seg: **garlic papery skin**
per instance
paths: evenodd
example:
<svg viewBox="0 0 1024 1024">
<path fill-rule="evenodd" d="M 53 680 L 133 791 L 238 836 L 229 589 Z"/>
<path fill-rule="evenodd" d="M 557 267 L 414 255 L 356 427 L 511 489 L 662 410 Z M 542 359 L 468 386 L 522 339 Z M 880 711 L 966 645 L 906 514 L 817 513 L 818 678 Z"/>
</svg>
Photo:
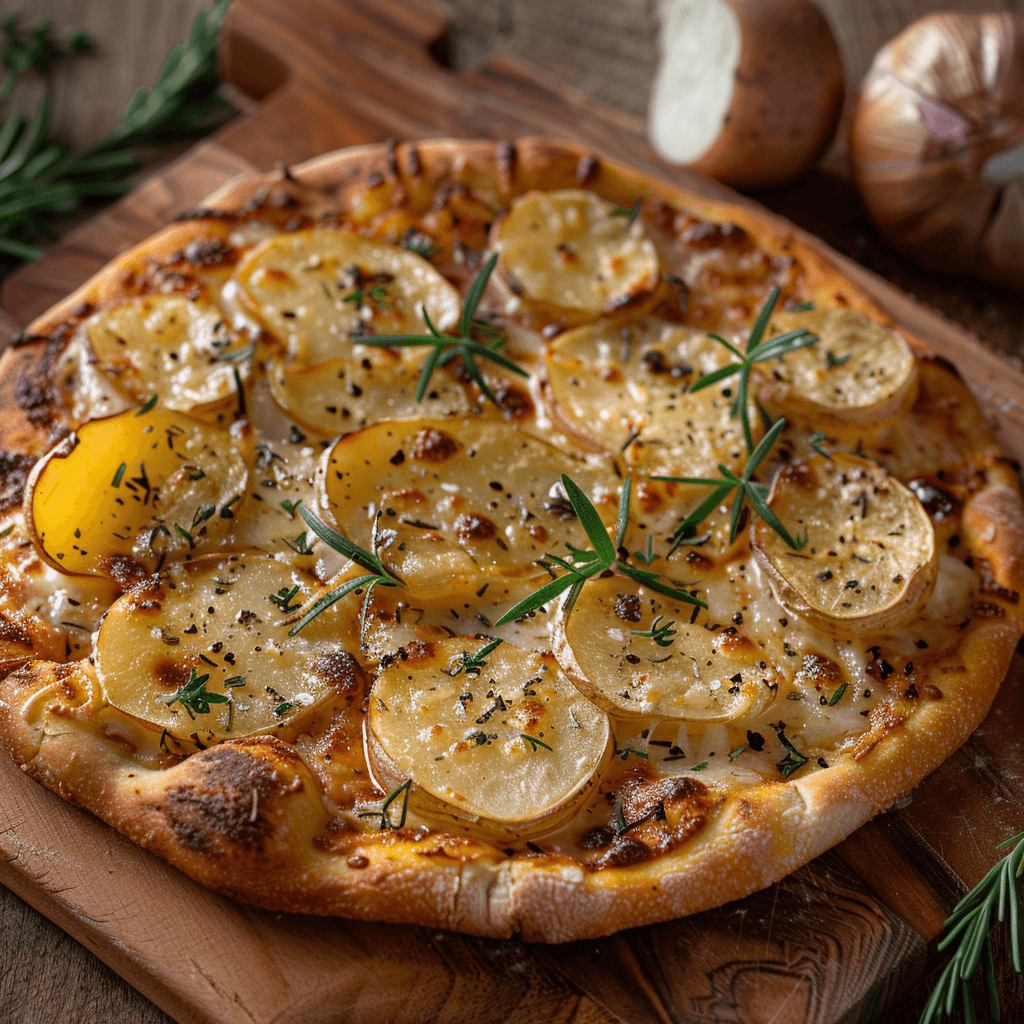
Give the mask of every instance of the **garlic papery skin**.
<svg viewBox="0 0 1024 1024">
<path fill-rule="evenodd" d="M 737 188 L 769 188 L 796 180 L 814 164 L 833 138 L 844 95 L 842 59 L 827 22 L 810 0 L 660 0 L 662 57 L 652 91 L 648 128 L 653 147 L 667 160 L 700 171 Z"/>
<path fill-rule="evenodd" d="M 1024 18 L 1010 13 L 978 15 L 948 13 L 928 16 L 914 23 L 879 51 L 863 83 L 851 126 L 850 155 L 862 200 L 873 222 L 894 246 L 928 268 L 950 272 L 968 272 L 994 283 L 1024 288 L 1024 59 Z"/>
</svg>

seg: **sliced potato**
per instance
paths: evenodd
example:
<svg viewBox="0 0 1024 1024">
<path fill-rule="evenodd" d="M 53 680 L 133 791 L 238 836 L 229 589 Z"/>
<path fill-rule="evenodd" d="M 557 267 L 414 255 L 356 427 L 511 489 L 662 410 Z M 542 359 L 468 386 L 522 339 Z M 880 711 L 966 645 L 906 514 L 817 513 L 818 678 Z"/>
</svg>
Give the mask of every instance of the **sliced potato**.
<svg viewBox="0 0 1024 1024">
<path fill-rule="evenodd" d="M 790 418 L 817 428 L 823 415 L 845 421 L 864 423 L 890 418 L 908 410 L 914 403 L 918 390 L 917 364 L 911 348 L 897 331 L 877 325 L 856 310 L 819 307 L 804 311 L 780 311 L 772 317 L 768 335 L 804 328 L 818 336 L 819 342 L 785 355 L 782 359 L 757 364 L 763 381 L 758 392 L 765 401 Z"/>
<path fill-rule="evenodd" d="M 268 381 L 275 401 L 291 417 L 304 425 L 325 435 L 336 435 L 360 429 L 377 420 L 427 415 L 438 416 L 470 410 L 470 402 L 463 387 L 456 383 L 445 370 L 437 371 L 431 379 L 431 385 L 422 402 L 415 401 L 420 369 L 399 356 L 392 350 L 368 349 L 366 360 L 332 360 L 310 367 L 290 368 L 285 361 L 275 361 L 268 369 Z"/>
<path fill-rule="evenodd" d="M 95 660 L 98 677 L 110 705 L 182 740 L 197 732 L 202 743 L 282 730 L 294 731 L 325 703 L 339 697 L 349 703 L 362 699 L 364 678 L 350 651 L 359 650 L 350 610 L 333 604 L 293 637 L 288 635 L 300 609 L 323 591 L 312 577 L 266 555 L 208 556 L 145 581 L 115 602 L 104 619 L 96 645 Z"/>
<path fill-rule="evenodd" d="M 245 357 L 251 340 L 234 332 L 218 306 L 208 300 L 192 300 L 180 295 L 147 295 L 101 311 L 88 320 L 83 328 L 89 345 L 103 373 L 131 399 L 141 404 L 158 392 L 165 408 L 187 411 L 234 399 L 236 392 L 234 370 L 245 381 L 251 372 L 252 359 Z"/>
<path fill-rule="evenodd" d="M 376 782 L 388 792 L 410 780 L 409 805 L 420 816 L 448 829 L 456 824 L 489 837 L 527 837 L 551 830 L 566 820 L 589 798 L 612 754 L 611 728 L 606 715 L 579 694 L 558 670 L 553 658 L 504 643 L 488 655 L 478 674 L 464 669 L 464 655 L 478 652 L 486 642 L 465 636 L 434 643 L 423 643 L 382 671 L 371 692 L 366 728 L 368 759 Z"/>
<path fill-rule="evenodd" d="M 807 544 L 795 551 L 761 518 L 755 518 L 751 531 L 753 549 L 780 603 L 815 627 L 837 636 L 874 633 L 898 628 L 912 620 L 932 594 L 938 565 L 933 524 L 918 499 L 885 469 L 863 458 L 836 453 L 832 460 L 816 456 L 788 464 L 777 476 L 767 502 L 792 536 L 807 535 Z"/>
<path fill-rule="evenodd" d="M 494 225 L 493 244 L 499 256 L 495 278 L 534 315 L 576 325 L 625 308 L 635 309 L 653 296 L 660 282 L 660 265 L 655 247 L 646 234 L 642 220 L 616 213 L 615 205 L 586 190 L 565 190 L 549 192 L 529 192 L 514 200 L 506 214 Z"/>
<path fill-rule="evenodd" d="M 202 423 L 182 413 L 157 408 L 130 411 L 85 423 L 36 465 L 26 488 L 26 519 L 38 551 L 50 564 L 66 573 L 131 579 L 139 570 L 152 571 L 168 553 L 187 555 L 227 541 L 234 516 L 244 503 L 249 470 L 241 450 L 229 433 Z"/>
<path fill-rule="evenodd" d="M 560 478 L 565 472 L 587 493 L 608 525 L 616 520 L 619 482 L 609 469 L 587 466 L 544 441 L 501 422 L 474 417 L 381 422 L 340 439 L 325 455 L 317 482 L 318 502 L 345 535 L 368 551 L 373 523 L 378 516 L 378 556 L 403 579 L 410 595 L 425 599 L 461 596 L 494 580 L 534 578 L 547 575 L 537 563 L 548 551 L 567 557 L 566 543 L 585 549 L 590 544 L 566 497 Z"/>
<path fill-rule="evenodd" d="M 277 235 L 242 260 L 235 273 L 244 303 L 284 345 L 289 361 L 296 366 L 312 366 L 330 359 L 350 357 L 359 336 L 367 334 L 427 333 L 423 309 L 438 330 L 448 330 L 456 326 L 462 305 L 458 292 L 424 258 L 404 249 L 330 227 Z M 407 358 L 418 363 L 424 358 L 422 349 L 409 349 Z"/>
<path fill-rule="evenodd" d="M 556 414 L 578 439 L 610 454 L 622 451 L 628 464 L 657 475 L 716 476 L 719 462 L 740 470 L 745 460 L 745 446 L 740 420 L 729 415 L 737 383 L 736 376 L 691 394 L 688 389 L 697 379 L 734 361 L 727 349 L 702 332 L 649 318 L 623 326 L 605 321 L 571 331 L 551 344 L 547 357 L 549 392 Z M 750 422 L 757 435 L 764 432 L 752 399 L 749 410 Z"/>
<path fill-rule="evenodd" d="M 710 622 L 705 611 L 694 617 L 694 608 L 653 593 L 624 577 L 590 581 L 567 617 L 562 606 L 555 615 L 553 640 L 556 659 L 582 693 L 611 714 L 621 717 L 655 717 L 707 722 L 728 722 L 758 714 L 772 698 L 780 679 L 774 667 L 764 662 L 761 648 L 731 627 Z M 634 636 L 635 632 L 664 631 L 661 645 L 651 636 Z"/>
</svg>

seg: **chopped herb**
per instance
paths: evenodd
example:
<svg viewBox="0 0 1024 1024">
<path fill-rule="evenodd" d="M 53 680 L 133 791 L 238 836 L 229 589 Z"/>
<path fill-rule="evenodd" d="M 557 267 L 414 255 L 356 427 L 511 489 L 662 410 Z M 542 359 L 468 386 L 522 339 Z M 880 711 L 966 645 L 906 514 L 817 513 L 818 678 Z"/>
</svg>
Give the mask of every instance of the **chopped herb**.
<svg viewBox="0 0 1024 1024">
<path fill-rule="evenodd" d="M 628 745 L 623 748 L 615 749 L 615 756 L 619 756 L 622 761 L 626 761 L 629 755 L 632 754 L 642 759 L 646 760 L 650 759 L 647 751 L 643 751 L 636 748 L 631 745 Z"/>
<path fill-rule="evenodd" d="M 252 357 L 256 350 L 256 343 L 254 342 L 242 349 L 231 352 L 220 353 L 214 357 L 215 361 L 224 362 L 240 362 Z"/>
<path fill-rule="evenodd" d="M 830 698 L 828 706 L 833 707 L 837 705 L 848 688 L 849 684 L 845 682 L 838 687 Z"/>
<path fill-rule="evenodd" d="M 638 550 L 634 552 L 634 557 L 648 566 L 660 556 L 653 554 L 653 534 L 648 534 L 647 538 L 645 551 L 642 552 Z"/>
<path fill-rule="evenodd" d="M 139 408 L 135 414 L 137 418 L 153 410 L 157 403 L 158 399 L 158 395 L 154 394 Z"/>
<path fill-rule="evenodd" d="M 198 526 L 205 522 L 215 514 L 216 510 L 216 506 L 212 504 L 207 505 L 202 505 L 198 507 L 192 521 L 190 529 L 193 530 Z"/>
<path fill-rule="evenodd" d="M 288 513 L 290 518 L 294 518 L 295 513 L 297 510 L 299 505 L 302 503 L 303 499 L 293 502 L 291 500 L 285 499 L 280 502 L 280 506 Z"/>
<path fill-rule="evenodd" d="M 430 237 L 410 226 L 400 245 L 409 251 L 426 259 L 440 251 L 440 246 L 436 245 Z"/>
<path fill-rule="evenodd" d="M 549 552 L 542 564 L 553 578 L 501 616 L 493 625 L 499 626 L 525 616 L 567 591 L 563 604 L 563 615 L 569 615 L 585 583 L 595 576 L 610 570 L 630 578 L 653 591 L 705 609 L 707 604 L 675 585 L 669 586 L 658 573 L 628 565 L 618 557 L 617 545 L 610 538 L 596 509 L 588 497 L 568 475 L 562 474 L 561 481 L 571 507 L 593 546 L 592 550 L 577 549 L 568 544 L 572 562 Z M 616 526 L 616 536 L 620 543 L 627 525 L 631 478 L 625 478 Z M 567 571 L 561 576 L 555 575 L 551 565 L 557 565 Z"/>
<path fill-rule="evenodd" d="M 417 386 L 416 401 L 420 402 L 426 394 L 433 374 L 438 366 L 444 366 L 456 358 L 461 358 L 464 369 L 488 399 L 497 406 L 498 401 L 483 376 L 475 360 L 478 357 L 487 359 L 518 375 L 526 377 L 528 373 L 500 352 L 505 340 L 499 336 L 488 346 L 471 339 L 473 329 L 491 328 L 490 324 L 475 318 L 476 310 L 498 258 L 495 253 L 481 269 L 470 286 L 463 305 L 458 335 L 443 334 L 435 328 L 424 307 L 422 314 L 429 333 L 421 335 L 382 335 L 360 339 L 360 343 L 372 346 L 429 347 L 433 349 L 425 363 Z"/>
<path fill-rule="evenodd" d="M 780 722 L 775 728 L 780 742 L 787 751 L 786 756 L 776 764 L 783 779 L 787 779 L 796 771 L 807 763 L 809 759 L 797 749 L 785 735 L 785 722 Z"/>
<path fill-rule="evenodd" d="M 280 703 L 273 708 L 273 714 L 276 716 L 281 717 L 296 706 L 293 702 L 285 701 Z"/>
<path fill-rule="evenodd" d="M 0 539 L 5 538 L 10 535 L 13 531 L 15 527 L 15 523 L 12 523 L 2 531 L 0 531 Z"/>
<path fill-rule="evenodd" d="M 245 686 L 245 676 L 234 676 L 223 681 L 223 686 L 227 688 Z"/>
<path fill-rule="evenodd" d="M 190 550 L 195 550 L 195 542 L 191 533 L 176 522 L 172 524 L 177 535 L 188 541 Z"/>
<path fill-rule="evenodd" d="M 205 685 L 209 679 L 209 674 L 197 675 L 193 666 L 188 681 L 168 698 L 163 699 L 167 707 L 179 702 L 193 720 L 196 714 L 204 714 L 209 713 L 211 704 L 228 704 L 231 700 L 230 696 L 218 693 L 211 693 L 207 691 Z"/>
<path fill-rule="evenodd" d="M 631 635 L 646 637 L 653 639 L 656 644 L 662 647 L 669 647 L 674 641 L 678 631 L 672 628 L 675 624 L 674 620 L 662 624 L 663 616 L 659 615 L 653 620 L 650 630 L 641 631 L 631 631 Z"/>
<path fill-rule="evenodd" d="M 531 744 L 531 752 L 536 752 L 538 746 L 553 752 L 553 748 L 543 741 L 526 733 L 521 733 L 520 736 Z"/>
<path fill-rule="evenodd" d="M 729 752 L 728 756 L 731 761 L 738 757 L 745 752 L 747 748 L 747 744 L 744 744 L 739 747 L 730 752 Z"/>
<path fill-rule="evenodd" d="M 388 828 L 403 828 L 406 824 L 408 808 L 408 798 L 412 780 L 409 779 L 394 790 L 385 800 L 380 810 L 381 823 L 380 827 L 382 831 Z M 403 794 L 403 800 L 399 823 L 396 827 L 390 823 L 389 809 L 392 803 L 398 798 L 399 794 Z"/>
<path fill-rule="evenodd" d="M 852 357 L 852 352 L 843 357 L 836 357 L 830 350 L 826 354 L 828 367 L 831 368 L 839 367 L 845 365 Z"/>
<path fill-rule="evenodd" d="M 830 452 L 822 447 L 822 443 L 829 440 L 823 432 L 818 431 L 813 434 L 809 440 L 809 446 L 817 453 L 830 461 L 834 461 L 833 456 Z"/>
<path fill-rule="evenodd" d="M 814 309 L 814 302 L 807 302 L 806 303 L 795 305 L 788 306 L 788 312 L 806 312 Z"/>
<path fill-rule="evenodd" d="M 753 474 L 771 451 L 786 424 L 785 419 L 779 419 L 763 438 L 752 453 L 742 474 L 738 476 L 721 463 L 719 467 L 720 478 L 691 478 L 656 476 L 651 479 L 714 487 L 712 493 L 681 521 L 674 532 L 671 553 L 695 534 L 698 527 L 732 490 L 736 490 L 731 512 L 730 529 L 730 544 L 737 537 L 744 498 L 756 514 L 766 522 L 793 550 L 799 550 L 807 544 L 807 535 L 794 539 L 766 502 L 767 487 L 751 478 Z"/>
<path fill-rule="evenodd" d="M 453 677 L 463 672 L 467 675 L 479 675 L 487 663 L 483 660 L 491 653 L 504 641 L 500 637 L 492 640 L 474 653 L 462 652 L 453 660 L 453 665 L 445 673 Z"/>
<path fill-rule="evenodd" d="M 285 538 L 281 538 L 284 543 L 295 552 L 301 555 L 308 555 L 312 553 L 313 549 L 313 544 L 308 538 L 308 531 L 304 531 L 292 540 Z"/>
<path fill-rule="evenodd" d="M 277 606 L 286 614 L 294 611 L 298 609 L 300 605 L 291 605 L 291 602 L 299 592 L 300 586 L 296 585 L 291 588 L 283 587 L 275 594 L 268 595 L 268 600 Z"/>
<path fill-rule="evenodd" d="M 119 488 L 126 469 L 126 463 L 122 462 L 118 468 L 112 480 L 111 486 L 114 488 Z"/>
<path fill-rule="evenodd" d="M 779 288 L 773 288 L 758 315 L 749 335 L 745 352 L 715 333 L 707 335 L 730 351 L 739 361 L 728 364 L 700 378 L 691 385 L 690 392 L 696 392 L 738 374 L 739 381 L 729 415 L 741 420 L 748 453 L 754 452 L 754 443 L 747 405 L 750 373 L 756 363 L 782 358 L 786 354 L 816 343 L 819 339 L 805 328 L 785 332 L 762 341 L 779 294 Z"/>
<path fill-rule="evenodd" d="M 692 766 L 690 770 L 695 772 L 704 770 L 709 766 L 709 761 L 706 760 L 696 765 Z"/>
<path fill-rule="evenodd" d="M 638 198 L 632 206 L 628 208 L 622 207 L 617 208 L 612 211 L 612 216 L 624 216 L 628 218 L 627 225 L 631 228 L 639 215 L 642 204 L 642 198 Z"/>
</svg>

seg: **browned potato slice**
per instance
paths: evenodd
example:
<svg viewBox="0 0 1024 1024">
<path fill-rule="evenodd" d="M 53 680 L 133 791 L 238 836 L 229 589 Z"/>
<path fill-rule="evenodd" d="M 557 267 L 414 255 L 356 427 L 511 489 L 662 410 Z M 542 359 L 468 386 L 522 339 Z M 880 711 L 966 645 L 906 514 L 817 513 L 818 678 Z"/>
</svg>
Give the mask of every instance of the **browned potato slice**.
<svg viewBox="0 0 1024 1024">
<path fill-rule="evenodd" d="M 762 397 L 789 418 L 818 428 L 822 415 L 857 423 L 867 423 L 896 416 L 912 407 L 918 392 L 918 375 L 915 357 L 907 342 L 895 330 L 879 326 L 854 309 L 819 308 L 803 311 L 779 311 L 772 317 L 768 335 L 804 328 L 819 337 L 818 343 L 796 350 L 779 359 L 756 365 L 764 381 L 758 390 Z"/>
<path fill-rule="evenodd" d="M 127 396 L 141 405 L 157 392 L 166 408 L 187 411 L 234 399 L 236 392 L 234 370 L 246 381 L 251 369 L 251 358 L 245 358 L 250 339 L 235 334 L 219 308 L 207 299 L 194 301 L 179 295 L 148 295 L 101 311 L 87 321 L 84 328 L 88 343 L 104 374 Z"/>
<path fill-rule="evenodd" d="M 745 450 L 741 422 L 729 416 L 737 381 L 736 376 L 691 394 L 688 389 L 697 379 L 734 361 L 727 349 L 704 333 L 648 317 L 624 327 L 605 321 L 571 331 L 553 342 L 547 356 L 549 394 L 558 417 L 574 435 L 593 447 L 612 453 L 624 452 L 627 463 L 654 474 L 716 477 L 719 462 L 739 471 L 744 464 Z M 756 441 L 763 428 L 752 400 L 749 414 Z"/>
<path fill-rule="evenodd" d="M 103 622 L 96 645 L 95 662 L 99 680 L 110 705 L 182 740 L 197 732 L 202 743 L 282 730 L 294 731 L 324 704 L 338 698 L 351 702 L 362 698 L 363 676 L 350 652 L 359 648 L 349 609 L 330 606 L 293 637 L 288 635 L 300 608 L 310 603 L 323 589 L 311 576 L 271 557 L 251 554 L 206 557 L 145 581 L 114 603 Z"/>
<path fill-rule="evenodd" d="M 755 643 L 734 630 L 727 631 L 721 626 L 713 630 L 705 612 L 694 618 L 694 608 L 648 591 L 625 577 L 590 581 L 583 589 L 569 617 L 561 607 L 555 617 L 553 640 L 556 659 L 581 691 L 603 709 L 618 717 L 654 717 L 709 722 L 724 722 L 756 715 L 771 699 L 780 677 Z M 657 633 L 663 643 L 650 636 L 636 636 L 635 632 Z"/>
<path fill-rule="evenodd" d="M 26 520 L 37 548 L 47 562 L 66 573 L 131 578 L 141 570 L 152 571 L 169 552 L 179 556 L 227 542 L 233 518 L 245 500 L 248 469 L 243 453 L 227 431 L 208 426 L 180 412 L 145 407 L 85 423 L 36 465 L 26 488 Z"/>
<path fill-rule="evenodd" d="M 425 599 L 454 597 L 476 591 L 493 580 L 535 578 L 547 574 L 537 563 L 548 551 L 567 557 L 566 543 L 589 549 L 589 542 L 564 493 L 560 478 L 565 472 L 587 493 L 608 525 L 615 524 L 619 483 L 610 470 L 586 465 L 544 441 L 501 422 L 473 417 L 381 422 L 340 439 L 326 454 L 317 482 L 318 503 L 346 536 L 365 549 L 371 547 L 371 527 L 378 515 L 378 556 L 403 579 L 410 595 Z"/>
<path fill-rule="evenodd" d="M 441 332 L 456 327 L 462 305 L 458 292 L 426 260 L 412 252 L 330 227 L 277 235 L 242 260 L 234 276 L 246 305 L 284 345 L 290 364 L 308 367 L 330 359 L 351 357 L 354 339 L 366 334 L 427 333 L 423 309 Z M 422 363 L 423 350 L 411 349 L 405 359 Z"/>
<path fill-rule="evenodd" d="M 628 307 L 635 308 L 653 296 L 661 278 L 657 252 L 640 219 L 615 214 L 615 205 L 584 189 L 546 192 L 530 192 L 515 199 L 506 214 L 494 225 L 493 244 L 499 255 L 495 279 L 531 313 L 567 324 L 580 324 Z"/>
<path fill-rule="evenodd" d="M 423 645 L 406 660 L 396 660 L 380 674 L 371 692 L 366 729 L 368 759 L 376 782 L 388 793 L 411 780 L 407 801 L 412 812 L 446 830 L 455 826 L 500 839 L 534 836 L 549 831 L 571 817 L 592 792 L 612 754 L 612 736 L 607 716 L 579 694 L 561 674 L 553 658 L 504 643 L 487 655 L 479 672 L 464 667 L 464 655 L 478 653 L 486 642 L 464 636 Z"/>
<path fill-rule="evenodd" d="M 916 497 L 884 469 L 866 459 L 837 453 L 832 460 L 817 456 L 788 464 L 777 476 L 768 499 L 769 506 L 794 538 L 806 534 L 808 543 L 794 551 L 762 518 L 755 518 L 751 531 L 753 549 L 780 603 L 821 630 L 836 635 L 876 633 L 898 628 L 914 618 L 933 591 L 938 565 L 932 522 Z"/>
</svg>

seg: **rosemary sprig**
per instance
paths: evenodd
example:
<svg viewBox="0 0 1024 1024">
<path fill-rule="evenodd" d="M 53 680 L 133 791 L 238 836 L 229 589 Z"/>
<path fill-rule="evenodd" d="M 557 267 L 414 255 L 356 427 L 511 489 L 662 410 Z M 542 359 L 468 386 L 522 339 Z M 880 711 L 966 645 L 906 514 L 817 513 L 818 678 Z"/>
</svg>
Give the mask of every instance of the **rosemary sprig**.
<svg viewBox="0 0 1024 1024">
<path fill-rule="evenodd" d="M 172 695 L 163 701 L 168 707 L 178 701 L 188 714 L 190 718 L 194 719 L 196 714 L 204 714 L 209 713 L 211 704 L 226 704 L 231 702 L 231 696 L 205 690 L 206 684 L 210 677 L 208 673 L 201 675 L 197 675 L 194 666 L 190 671 L 189 679 Z"/>
<path fill-rule="evenodd" d="M 680 522 L 673 534 L 673 542 L 669 554 L 693 538 L 699 525 L 724 499 L 732 490 L 736 490 L 731 512 L 729 541 L 733 543 L 738 533 L 743 502 L 747 501 L 754 512 L 774 529 L 791 548 L 798 550 L 807 543 L 807 535 L 794 539 L 765 501 L 768 487 L 752 479 L 753 474 L 769 454 L 786 424 L 785 420 L 780 418 L 762 439 L 751 455 L 742 475 L 738 476 L 721 463 L 718 468 L 721 474 L 720 478 L 696 478 L 656 476 L 652 479 L 712 487 L 713 492 Z"/>
<path fill-rule="evenodd" d="M 26 34 L 12 18 L 2 24 L 8 41 L 1 59 L 8 72 L 0 88 L 0 101 L 6 98 L 17 80 L 31 68 L 47 77 L 47 89 L 41 104 L 29 119 L 20 110 L 9 114 L 0 130 L 0 254 L 8 270 L 42 254 L 34 243 L 42 235 L 53 235 L 53 220 L 78 209 L 85 200 L 116 198 L 131 187 L 124 177 L 140 166 L 130 147 L 202 135 L 220 123 L 230 107 L 216 92 L 220 82 L 216 67 L 216 35 L 230 0 L 215 0 L 212 11 L 196 16 L 188 43 L 176 45 L 171 51 L 153 87 L 138 89 L 117 126 L 106 136 L 75 152 L 51 130 L 52 84 L 49 80 L 57 57 L 88 48 L 89 39 L 79 32 L 70 37 L 64 50 L 57 45 L 44 21 Z"/>
<path fill-rule="evenodd" d="M 738 360 L 720 368 L 700 378 L 691 385 L 690 392 L 696 392 L 738 374 L 739 378 L 736 394 L 730 410 L 731 417 L 741 419 L 748 454 L 755 450 L 747 403 L 750 373 L 756 363 L 777 359 L 789 353 L 816 343 L 819 339 L 805 328 L 793 330 L 762 340 L 779 295 L 779 288 L 773 288 L 759 313 L 748 338 L 745 352 L 718 335 L 709 332 L 710 337 L 728 349 Z"/>
<path fill-rule="evenodd" d="M 479 272 L 470 286 L 463 304 L 457 336 L 439 332 L 432 323 L 424 307 L 422 314 L 429 333 L 417 335 L 382 335 L 358 339 L 360 344 L 382 347 L 429 347 L 433 349 L 423 366 L 416 392 L 416 402 L 422 401 L 427 391 L 431 378 L 437 367 L 446 365 L 456 358 L 461 358 L 465 370 L 488 399 L 497 406 L 497 399 L 486 382 L 475 360 L 479 357 L 487 359 L 520 376 L 527 377 L 528 373 L 500 352 L 505 339 L 497 336 L 489 345 L 480 344 L 471 337 L 473 330 L 493 331 L 493 325 L 475 317 L 476 310 L 497 261 L 497 254 L 493 254 Z"/>
<path fill-rule="evenodd" d="M 565 569 L 564 575 L 555 576 L 538 590 L 521 601 L 499 618 L 493 625 L 499 626 L 523 617 L 568 590 L 563 606 L 564 615 L 569 615 L 585 583 L 596 575 L 610 571 L 629 577 L 653 591 L 705 609 L 708 605 L 679 587 L 662 581 L 660 574 L 632 566 L 620 560 L 618 555 L 628 522 L 631 477 L 624 482 L 617 518 L 615 543 L 610 538 L 596 509 L 588 497 L 568 475 L 562 474 L 561 481 L 573 510 L 593 546 L 593 550 L 570 548 L 570 561 L 548 552 L 544 566 L 553 574 L 553 564 Z"/>
<path fill-rule="evenodd" d="M 289 631 L 289 636 L 294 636 L 330 606 L 353 591 L 365 588 L 360 614 L 360 647 L 365 648 L 366 617 L 373 592 L 377 586 L 397 587 L 405 582 L 377 558 L 377 526 L 379 515 L 374 520 L 371 532 L 371 552 L 366 551 L 327 525 L 303 504 L 298 509 L 300 515 L 312 532 L 327 545 L 368 571 L 366 575 L 351 579 L 321 596 Z"/>
<path fill-rule="evenodd" d="M 938 944 L 940 952 L 955 945 L 955 952 L 940 973 L 918 1024 L 931 1024 L 952 1015 L 958 999 L 966 1021 L 975 1021 L 976 1015 L 970 981 L 981 967 L 990 1016 L 997 1022 L 1000 1018 L 998 992 L 996 987 L 991 935 L 993 911 L 1002 923 L 1009 912 L 1012 965 L 1018 974 L 1024 969 L 1021 948 L 1022 933 L 1018 881 L 1024 871 L 1024 831 L 997 845 L 997 850 L 1014 844 L 1014 849 L 996 863 L 976 886 L 958 903 L 944 924 L 946 934 Z"/>
</svg>

